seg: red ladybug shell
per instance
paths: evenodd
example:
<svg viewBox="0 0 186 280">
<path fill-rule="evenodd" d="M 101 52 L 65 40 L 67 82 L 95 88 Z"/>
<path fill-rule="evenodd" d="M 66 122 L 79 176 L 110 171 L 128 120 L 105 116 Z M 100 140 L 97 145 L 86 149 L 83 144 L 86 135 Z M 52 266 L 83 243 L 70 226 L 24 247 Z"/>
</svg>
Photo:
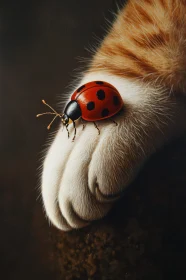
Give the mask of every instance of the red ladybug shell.
<svg viewBox="0 0 186 280">
<path fill-rule="evenodd" d="M 118 112 L 120 111 L 123 106 L 123 101 L 117 89 L 110 84 L 105 82 L 99 81 L 93 81 L 95 82 L 90 82 L 83 85 L 76 90 L 71 97 L 71 100 L 76 100 L 79 105 L 81 109 L 82 114 L 81 118 L 87 121 L 95 121 L 105 119 L 110 117 L 114 115 Z"/>
</svg>

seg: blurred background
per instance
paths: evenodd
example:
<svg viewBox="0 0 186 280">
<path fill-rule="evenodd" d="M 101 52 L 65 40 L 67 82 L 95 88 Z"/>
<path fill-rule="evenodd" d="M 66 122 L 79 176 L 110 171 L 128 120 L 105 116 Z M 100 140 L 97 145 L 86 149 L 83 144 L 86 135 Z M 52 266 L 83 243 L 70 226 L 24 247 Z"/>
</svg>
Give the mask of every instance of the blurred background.
<svg viewBox="0 0 186 280">
<path fill-rule="evenodd" d="M 186 192 L 185 187 L 186 153 L 185 136 L 164 148 L 150 159 L 127 194 L 115 207 L 107 218 L 86 229 L 69 233 L 62 233 L 50 226 L 45 218 L 39 193 L 39 174 L 38 169 L 41 163 L 42 151 L 49 135 L 46 127 L 51 118 L 45 117 L 36 120 L 35 115 L 46 110 L 40 100 L 44 99 L 55 108 L 60 96 L 66 93 L 68 86 L 77 75 L 79 66 L 78 57 L 91 57 L 84 47 L 90 48 L 99 38 L 103 38 L 107 26 L 106 19 L 113 20 L 113 15 L 110 11 L 117 11 L 117 6 L 115 0 L 47 1 L 10 1 L 1 1 L 0 6 L 0 86 L 1 126 L 0 147 L 1 151 L 0 186 L 0 219 L 1 223 L 0 240 L 0 264 L 1 274 L 7 279 L 114 279 L 141 280 L 182 279 L 186 276 L 185 267 L 186 219 L 185 204 Z"/>
<path fill-rule="evenodd" d="M 106 16 L 112 17 L 108 10 L 115 7 L 114 1 L 110 0 L 94 1 L 90 2 L 85 0 L 77 1 L 18 1 L 11 1 L 1 1 L 0 6 L 0 64 L 1 132 L 0 141 L 1 157 L 0 180 L 1 184 L 0 191 L 0 219 L 1 223 L 0 242 L 1 273 L 5 274 L 7 279 L 40 279 L 44 277 L 50 280 L 48 262 L 50 258 L 50 243 L 48 239 L 49 226 L 43 214 L 41 201 L 36 199 L 40 193 L 37 189 L 38 181 L 36 169 L 38 168 L 42 150 L 48 134 L 46 126 L 50 118 L 36 119 L 36 114 L 46 110 L 41 101 L 44 97 L 51 105 L 55 106 L 57 98 L 66 91 L 66 87 L 73 81 L 74 70 L 79 65 L 77 57 L 88 56 L 84 48 L 90 46 L 95 34 L 101 36 Z"/>
</svg>

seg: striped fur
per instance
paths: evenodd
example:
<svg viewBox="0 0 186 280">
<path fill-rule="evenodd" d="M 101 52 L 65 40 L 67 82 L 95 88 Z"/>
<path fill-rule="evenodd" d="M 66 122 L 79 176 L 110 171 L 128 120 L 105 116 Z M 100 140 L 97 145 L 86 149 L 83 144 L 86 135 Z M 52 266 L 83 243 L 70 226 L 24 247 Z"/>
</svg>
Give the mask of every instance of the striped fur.
<svg viewBox="0 0 186 280">
<path fill-rule="evenodd" d="M 97 52 L 90 66 L 89 72 L 106 71 L 109 69 L 109 73 L 125 78 L 138 79 L 154 83 L 158 78 L 158 83 L 170 89 L 174 88 L 175 91 L 186 92 L 186 0 L 130 0 L 124 9 L 120 13 L 108 35 L 103 42 Z"/>
</svg>

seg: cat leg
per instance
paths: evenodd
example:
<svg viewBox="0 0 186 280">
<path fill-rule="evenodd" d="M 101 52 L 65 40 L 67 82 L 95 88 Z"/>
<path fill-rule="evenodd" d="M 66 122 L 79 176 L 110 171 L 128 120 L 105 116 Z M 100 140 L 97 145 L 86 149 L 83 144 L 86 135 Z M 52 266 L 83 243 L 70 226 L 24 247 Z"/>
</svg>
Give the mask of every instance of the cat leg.
<svg viewBox="0 0 186 280">
<path fill-rule="evenodd" d="M 186 109 L 180 96 L 184 90 L 185 74 L 185 66 L 184 59 L 186 51 L 182 47 L 185 42 L 185 17 L 182 17 L 181 25 L 175 23 L 173 16 L 168 14 L 171 10 L 162 5 L 167 1 L 130 0 L 125 10 L 121 11 L 112 28 L 95 55 L 89 69 L 77 87 L 85 83 L 96 80 L 111 83 L 120 93 L 124 103 L 124 110 L 114 117 L 117 127 L 107 121 L 99 121 L 100 135 L 97 133 L 93 124 L 86 121 L 86 130 L 77 129 L 76 139 L 73 143 L 66 136 L 66 131 L 60 129 L 48 151 L 44 163 L 42 177 L 42 195 L 46 213 L 54 225 L 62 230 L 69 230 L 84 227 L 92 221 L 99 219 L 106 215 L 116 200 L 120 198 L 123 192 L 135 178 L 146 160 L 160 147 L 173 138 L 181 134 L 186 128 L 185 120 L 186 114 Z M 69 124 L 69 132 L 73 132 L 73 124 Z M 184 4 L 180 11 L 185 13 Z M 182 1 L 174 1 L 181 6 Z M 178 12 L 178 6 L 174 11 Z M 179 32 L 175 31 L 179 26 Z M 178 39 L 181 33 L 182 38 Z"/>
</svg>

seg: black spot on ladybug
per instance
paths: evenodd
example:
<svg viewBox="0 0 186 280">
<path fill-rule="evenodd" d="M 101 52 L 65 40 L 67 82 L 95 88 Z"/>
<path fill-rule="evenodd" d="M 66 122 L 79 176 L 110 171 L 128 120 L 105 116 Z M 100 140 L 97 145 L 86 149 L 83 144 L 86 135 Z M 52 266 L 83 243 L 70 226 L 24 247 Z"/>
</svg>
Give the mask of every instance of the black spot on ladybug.
<svg viewBox="0 0 186 280">
<path fill-rule="evenodd" d="M 90 111 L 94 109 L 95 108 L 95 104 L 92 100 L 91 102 L 88 102 L 87 105 L 87 109 Z"/>
<path fill-rule="evenodd" d="M 102 110 L 101 116 L 104 117 L 108 116 L 109 114 L 109 110 L 106 108 Z"/>
<path fill-rule="evenodd" d="M 95 83 L 99 85 L 101 85 L 105 83 L 101 81 L 100 81 L 96 81 Z"/>
<path fill-rule="evenodd" d="M 98 99 L 100 100 L 104 100 L 105 98 L 105 92 L 102 90 L 98 90 L 96 94 Z"/>
<path fill-rule="evenodd" d="M 85 85 L 83 85 L 77 89 L 77 92 L 80 92 L 84 87 L 85 89 Z"/>
<path fill-rule="evenodd" d="M 119 100 L 118 96 L 113 96 L 113 102 L 115 106 L 119 105 Z"/>
</svg>

